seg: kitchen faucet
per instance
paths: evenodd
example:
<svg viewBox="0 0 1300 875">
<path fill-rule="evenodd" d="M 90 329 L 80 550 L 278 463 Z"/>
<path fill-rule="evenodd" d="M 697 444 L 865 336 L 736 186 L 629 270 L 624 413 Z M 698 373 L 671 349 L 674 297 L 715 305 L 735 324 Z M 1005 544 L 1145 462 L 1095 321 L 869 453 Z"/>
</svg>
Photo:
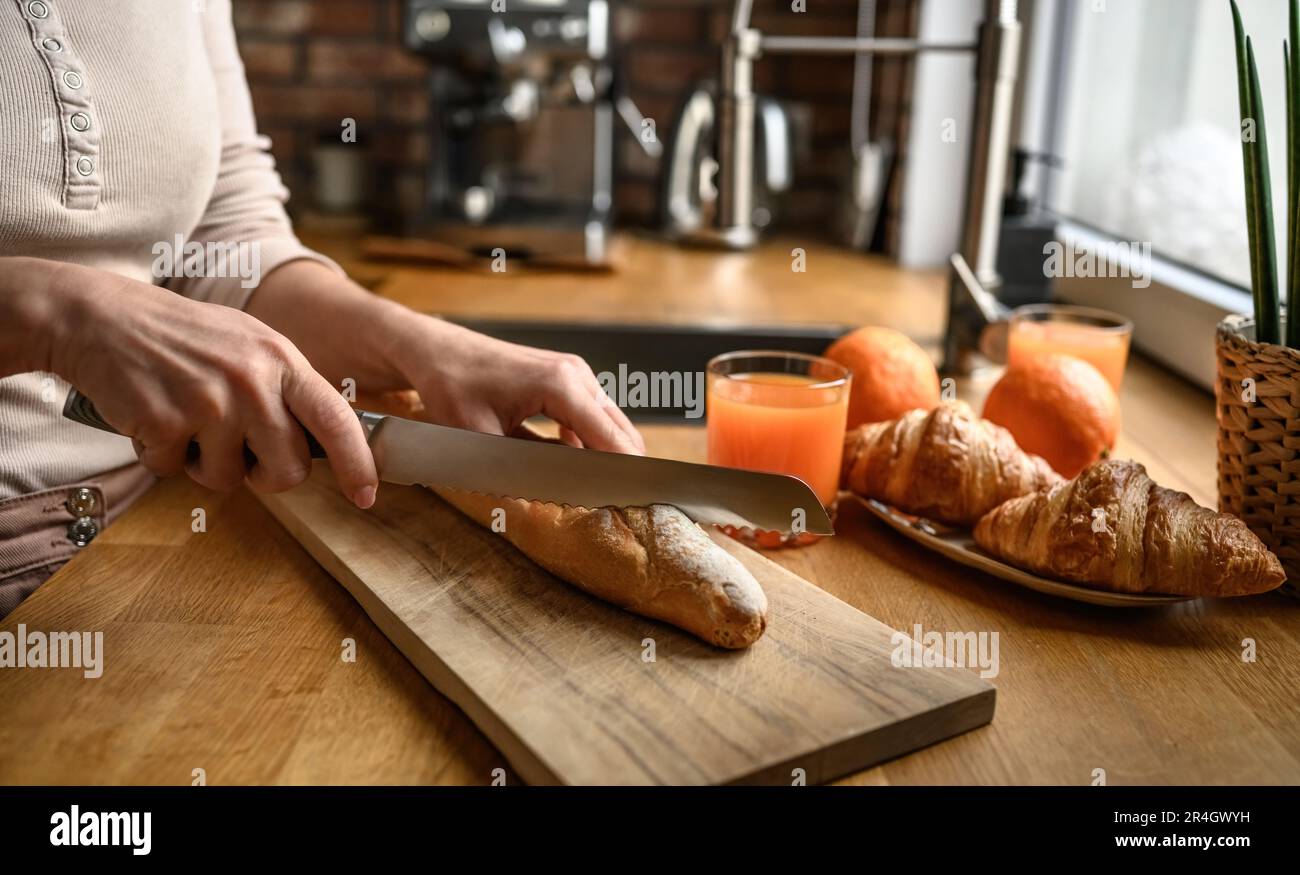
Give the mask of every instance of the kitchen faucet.
<svg viewBox="0 0 1300 875">
<path fill-rule="evenodd" d="M 996 262 L 1021 33 L 1016 0 L 986 0 L 985 13 L 974 43 L 926 41 L 920 39 L 792 36 L 766 34 L 751 26 L 752 0 L 736 0 L 729 32 L 723 43 L 716 135 L 717 165 L 716 207 L 709 225 L 692 235 L 732 249 L 750 249 L 759 240 L 755 222 L 755 130 L 757 101 L 753 88 L 753 65 L 764 54 L 849 54 L 912 55 L 930 52 L 975 52 L 976 60 L 974 109 L 962 234 L 952 261 L 944 341 L 944 370 L 951 372 L 967 372 L 982 328 L 996 313 L 988 290 L 1000 285 Z"/>
</svg>

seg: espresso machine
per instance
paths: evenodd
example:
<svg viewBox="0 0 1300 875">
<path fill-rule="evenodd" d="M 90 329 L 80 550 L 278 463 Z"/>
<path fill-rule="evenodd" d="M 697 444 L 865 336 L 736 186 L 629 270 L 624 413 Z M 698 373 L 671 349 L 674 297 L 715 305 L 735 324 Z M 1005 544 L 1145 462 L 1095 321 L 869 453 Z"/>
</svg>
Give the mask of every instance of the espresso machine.
<svg viewBox="0 0 1300 875">
<path fill-rule="evenodd" d="M 659 143 L 630 100 L 620 92 L 613 62 L 609 0 L 405 0 L 403 37 L 406 47 L 430 60 L 431 149 L 424 211 L 413 231 L 419 236 L 478 255 L 520 257 L 544 263 L 600 266 L 606 262 L 613 205 L 614 136 L 618 124 L 630 126 L 643 150 L 658 155 Z"/>
</svg>

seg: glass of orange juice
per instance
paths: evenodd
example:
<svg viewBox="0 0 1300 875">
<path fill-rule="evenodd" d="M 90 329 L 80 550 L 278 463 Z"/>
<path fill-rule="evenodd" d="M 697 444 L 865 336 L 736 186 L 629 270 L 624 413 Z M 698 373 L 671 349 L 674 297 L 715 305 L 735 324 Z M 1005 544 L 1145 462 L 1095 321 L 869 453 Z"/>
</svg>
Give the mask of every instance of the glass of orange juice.
<svg viewBox="0 0 1300 875">
<path fill-rule="evenodd" d="M 706 368 L 708 463 L 715 465 L 796 476 L 809 485 L 826 508 L 832 508 L 837 496 L 847 416 L 851 375 L 846 368 L 825 358 L 801 353 L 778 351 L 738 351 L 714 357 Z M 740 538 L 757 546 L 772 547 L 809 543 L 817 539 L 813 534 L 797 533 L 787 536 L 772 532 L 757 532 Z"/>
<path fill-rule="evenodd" d="M 1079 306 L 1052 304 L 1033 304 L 1016 308 L 1011 314 L 1008 338 L 1008 366 L 1041 354 L 1060 354 L 1073 356 L 1092 363 L 1111 384 L 1115 391 L 1119 392 L 1128 356 L 1133 327 L 1132 322 L 1122 316 L 1103 310 Z"/>
</svg>

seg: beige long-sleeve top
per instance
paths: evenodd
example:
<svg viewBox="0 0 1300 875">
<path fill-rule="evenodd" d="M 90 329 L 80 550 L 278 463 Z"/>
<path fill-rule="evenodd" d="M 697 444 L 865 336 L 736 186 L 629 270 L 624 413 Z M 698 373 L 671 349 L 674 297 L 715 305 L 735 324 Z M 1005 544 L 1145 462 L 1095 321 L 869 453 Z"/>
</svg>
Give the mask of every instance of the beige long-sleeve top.
<svg viewBox="0 0 1300 875">
<path fill-rule="evenodd" d="M 242 308 L 252 291 L 253 264 L 263 277 L 275 267 L 297 257 L 322 259 L 297 242 L 282 206 L 288 195 L 257 131 L 243 69 L 236 47 L 229 0 L 0 0 L 0 256 L 30 256 L 93 266 L 144 282 L 160 284 L 190 298 Z M 67 421 L 60 415 L 68 385 L 54 375 L 31 373 L 0 379 L 0 499 L 87 479 L 135 460 L 130 440 Z M 203 269 L 186 271 L 168 256 L 184 243 L 205 243 Z M 220 259 L 240 250 L 206 244 L 241 244 L 248 260 L 256 251 L 257 261 Z M 168 277 L 179 271 L 207 275 Z"/>
</svg>

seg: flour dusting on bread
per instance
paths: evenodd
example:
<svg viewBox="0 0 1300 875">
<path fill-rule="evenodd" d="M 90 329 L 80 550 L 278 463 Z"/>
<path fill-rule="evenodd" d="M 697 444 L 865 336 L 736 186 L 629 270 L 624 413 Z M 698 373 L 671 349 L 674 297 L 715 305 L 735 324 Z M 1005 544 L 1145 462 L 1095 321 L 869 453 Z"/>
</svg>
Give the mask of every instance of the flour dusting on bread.
<svg viewBox="0 0 1300 875">
<path fill-rule="evenodd" d="M 490 527 L 495 509 L 505 510 L 505 529 L 501 534 L 542 567 L 593 595 L 640 614 L 669 622 L 723 648 L 742 648 L 756 641 L 766 628 L 767 599 L 760 585 L 738 560 L 713 542 L 705 531 L 673 506 L 584 509 L 512 499 L 497 499 L 466 492 L 438 489 L 437 493 L 479 524 Z"/>
</svg>

